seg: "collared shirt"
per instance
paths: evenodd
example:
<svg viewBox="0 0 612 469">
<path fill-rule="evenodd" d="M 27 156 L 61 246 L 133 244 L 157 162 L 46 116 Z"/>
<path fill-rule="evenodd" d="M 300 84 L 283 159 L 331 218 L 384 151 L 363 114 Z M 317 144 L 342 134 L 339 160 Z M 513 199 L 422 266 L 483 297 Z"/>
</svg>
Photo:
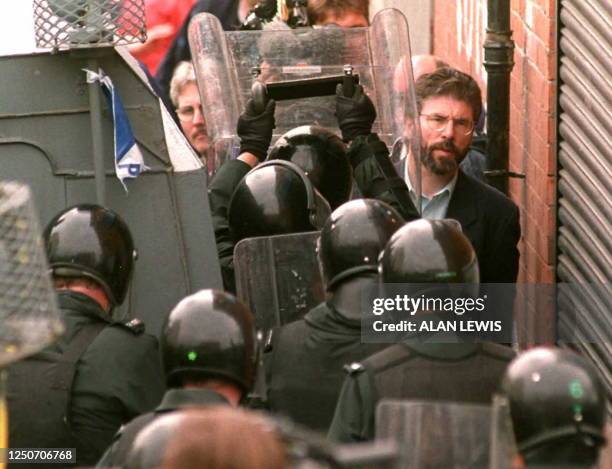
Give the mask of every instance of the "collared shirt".
<svg viewBox="0 0 612 469">
<path fill-rule="evenodd" d="M 449 203 L 457 182 L 458 172 L 456 172 L 454 176 L 449 182 L 449 183 L 434 194 L 431 198 L 421 195 L 420 199 L 420 203 L 422 210 L 422 217 L 428 219 L 436 220 L 446 218 L 446 214 L 448 209 Z M 405 173 L 404 177 L 410 193 L 411 198 L 416 207 L 418 207 L 417 195 L 412 186 L 408 171 L 408 161 L 406 161 L 405 168 Z"/>
<path fill-rule="evenodd" d="M 202 388 L 172 388 L 167 390 L 159 406 L 155 409 L 155 413 L 162 413 L 177 410 L 186 407 L 218 405 L 229 405 L 229 401 L 222 395 L 210 389 Z"/>
<path fill-rule="evenodd" d="M 210 389 L 202 388 L 172 388 L 167 390 L 160 404 L 154 411 L 138 416 L 118 431 L 111 445 L 106 451 L 96 466 L 101 468 L 114 467 L 125 467 L 129 452 L 137 435 L 149 424 L 162 415 L 188 407 L 202 407 L 222 405 L 230 405 L 229 401 L 222 395 Z"/>
</svg>

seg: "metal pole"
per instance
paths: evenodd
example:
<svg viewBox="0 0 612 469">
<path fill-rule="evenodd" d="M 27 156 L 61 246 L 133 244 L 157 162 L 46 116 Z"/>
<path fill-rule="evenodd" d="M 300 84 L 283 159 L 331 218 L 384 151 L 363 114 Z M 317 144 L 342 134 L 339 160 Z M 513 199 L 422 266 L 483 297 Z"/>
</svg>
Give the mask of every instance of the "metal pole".
<svg viewBox="0 0 612 469">
<path fill-rule="evenodd" d="M 105 177 L 104 154 L 104 148 L 102 124 L 102 114 L 100 100 L 100 86 L 98 82 L 88 84 L 90 110 L 90 122 L 92 138 L 94 171 L 96 190 L 96 200 L 99 205 L 105 206 Z M 94 57 L 87 60 L 89 70 L 97 73 L 98 69 L 98 62 Z"/>
<path fill-rule="evenodd" d="M 488 75 L 487 84 L 487 157 L 488 175 L 491 179 L 492 185 L 506 194 L 508 193 L 508 168 L 509 150 L 510 74 L 514 64 L 513 57 L 514 43 L 510 26 L 510 0 L 488 0 L 488 18 L 486 38 L 484 45 L 484 65 Z"/>
</svg>

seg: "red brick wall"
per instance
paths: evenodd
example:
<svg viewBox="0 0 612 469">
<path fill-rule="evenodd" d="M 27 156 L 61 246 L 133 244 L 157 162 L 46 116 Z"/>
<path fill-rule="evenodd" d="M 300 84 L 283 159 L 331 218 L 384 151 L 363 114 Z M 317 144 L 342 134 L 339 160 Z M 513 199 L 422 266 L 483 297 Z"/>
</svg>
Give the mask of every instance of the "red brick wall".
<svg viewBox="0 0 612 469">
<path fill-rule="evenodd" d="M 510 146 L 510 170 L 526 174 L 526 180 L 510 179 L 510 194 L 521 209 L 523 236 L 521 244 L 521 263 L 520 280 L 527 282 L 549 283 L 554 280 L 555 186 L 556 153 L 555 149 L 556 51 L 556 21 L 555 0 L 515 0 L 511 2 L 512 11 L 511 22 L 515 44 L 514 60 L 515 64 L 511 77 Z M 486 88 L 486 73 L 482 64 L 484 53 L 482 46 L 485 38 L 487 0 L 434 0 L 433 31 L 433 53 L 475 77 L 485 92 Z"/>
<path fill-rule="evenodd" d="M 483 91 L 483 97 L 486 96 L 486 73 L 482 65 L 484 56 L 482 46 L 485 39 L 487 0 L 433 0 L 433 32 L 432 36 L 433 53 L 441 57 L 451 65 L 473 76 L 479 83 Z"/>
<path fill-rule="evenodd" d="M 550 283 L 554 281 L 555 243 L 556 224 L 555 213 L 556 147 L 555 108 L 556 92 L 556 19 L 555 0 L 512 0 L 511 26 L 515 43 L 514 60 L 515 64 L 511 76 L 510 142 L 510 170 L 526 174 L 526 180 L 510 179 L 510 194 L 521 210 L 521 223 L 523 236 L 520 244 L 521 256 L 519 281 L 533 283 Z M 484 91 L 486 87 L 486 73 L 482 64 L 484 55 L 482 45 L 485 38 L 487 0 L 434 0 L 433 27 L 433 53 L 440 56 L 452 65 L 475 76 Z M 535 323 L 527 328 L 534 333 L 539 328 Z M 538 322 L 553 313 L 543 314 L 540 310 Z M 538 339 L 534 336 L 527 339 L 528 343 Z"/>
</svg>

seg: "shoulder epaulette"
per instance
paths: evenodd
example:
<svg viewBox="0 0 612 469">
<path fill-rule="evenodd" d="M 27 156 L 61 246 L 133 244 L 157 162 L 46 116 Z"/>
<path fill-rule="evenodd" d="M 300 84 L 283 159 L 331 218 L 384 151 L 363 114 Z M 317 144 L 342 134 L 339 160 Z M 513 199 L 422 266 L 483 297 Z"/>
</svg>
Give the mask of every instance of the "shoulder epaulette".
<svg viewBox="0 0 612 469">
<path fill-rule="evenodd" d="M 511 361 L 516 355 L 515 351 L 510 347 L 499 344 L 483 342 L 482 345 L 482 350 L 484 354 L 503 360 Z"/>
<path fill-rule="evenodd" d="M 401 344 L 394 344 L 368 357 L 364 362 L 372 372 L 381 372 L 407 360 L 415 356 L 411 349 Z"/>
<path fill-rule="evenodd" d="M 139 336 L 137 335 L 142 335 L 145 331 L 145 323 L 141 320 L 137 318 L 127 319 L 123 321 L 117 321 L 112 324 L 113 326 L 117 326 L 129 331 L 134 335 Z"/>
<path fill-rule="evenodd" d="M 354 375 L 362 372 L 366 369 L 365 368 L 361 363 L 357 362 L 353 362 L 353 363 L 345 365 L 343 367 L 346 373 L 350 375 Z"/>
</svg>

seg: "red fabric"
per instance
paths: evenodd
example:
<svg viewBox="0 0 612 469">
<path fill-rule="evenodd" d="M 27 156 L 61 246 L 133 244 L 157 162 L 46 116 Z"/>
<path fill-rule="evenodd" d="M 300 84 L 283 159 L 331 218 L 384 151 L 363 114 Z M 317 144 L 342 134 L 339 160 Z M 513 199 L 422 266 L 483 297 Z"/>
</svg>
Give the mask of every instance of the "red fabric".
<svg viewBox="0 0 612 469">
<path fill-rule="evenodd" d="M 144 45 L 139 45 L 132 49 L 132 54 L 146 65 L 152 75 L 155 75 L 157 68 L 162 60 L 193 5 L 195 4 L 196 0 L 145 0 L 145 7 L 148 35 L 151 36 Z M 155 35 L 156 28 L 162 25 L 168 25 L 167 31 L 163 35 L 169 34 L 168 36 L 155 40 L 151 37 Z"/>
</svg>

